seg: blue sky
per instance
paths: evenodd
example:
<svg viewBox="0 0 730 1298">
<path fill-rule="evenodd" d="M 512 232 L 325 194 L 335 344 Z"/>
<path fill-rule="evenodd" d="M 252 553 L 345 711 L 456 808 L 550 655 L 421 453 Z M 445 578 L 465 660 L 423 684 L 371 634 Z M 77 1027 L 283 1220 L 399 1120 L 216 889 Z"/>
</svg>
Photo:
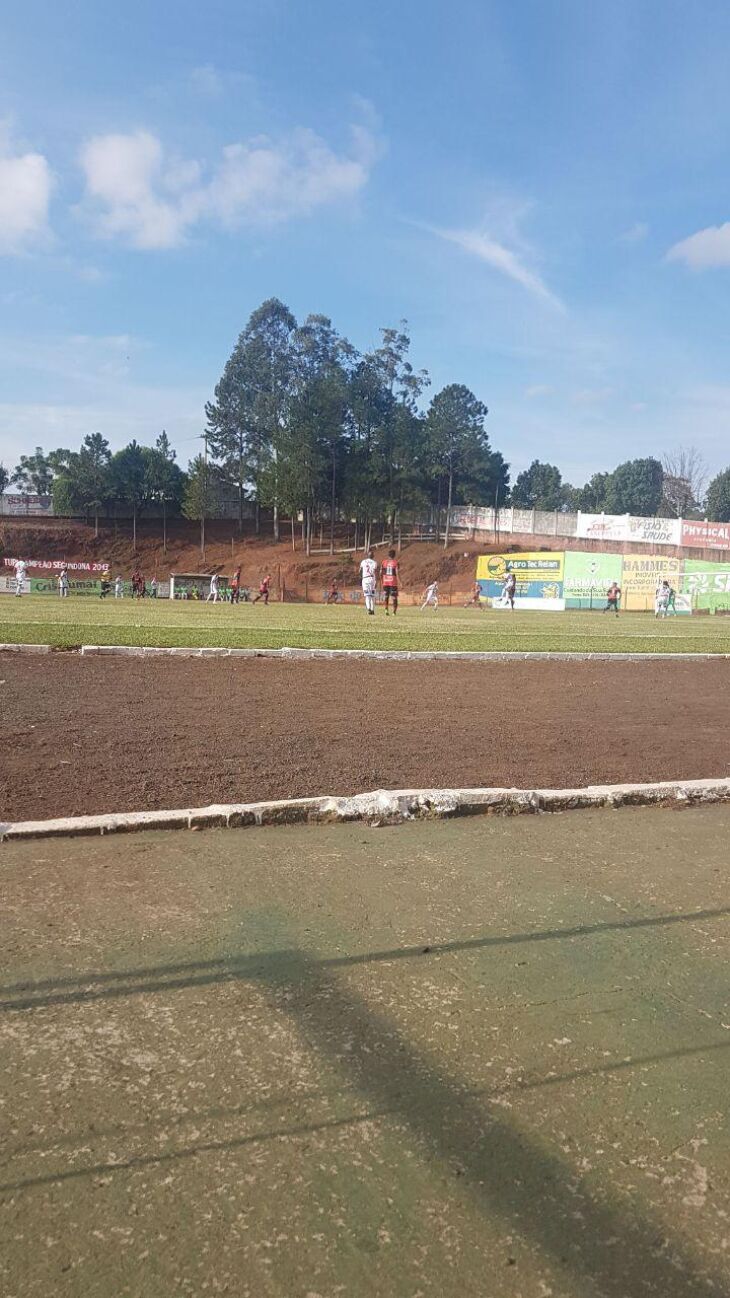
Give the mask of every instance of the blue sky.
<svg viewBox="0 0 730 1298">
<path fill-rule="evenodd" d="M 324 311 L 360 349 L 376 344 L 379 327 L 409 319 L 414 363 L 430 370 L 433 392 L 450 380 L 467 383 L 489 406 L 490 437 L 517 471 L 536 457 L 557 463 L 575 484 L 625 458 L 696 444 L 714 472 L 730 462 L 730 185 L 730 6 L 723 0 L 613 0 L 604 6 L 580 0 L 313 0 L 178 0 L 168 5 L 100 0 L 5 0 L 0 16 L 0 457 L 7 465 L 36 444 L 75 446 L 86 433 L 101 430 L 116 448 L 133 436 L 151 441 L 164 426 L 187 464 L 203 426 L 203 406 L 249 313 L 267 296 L 279 295 L 298 316 Z"/>
</svg>

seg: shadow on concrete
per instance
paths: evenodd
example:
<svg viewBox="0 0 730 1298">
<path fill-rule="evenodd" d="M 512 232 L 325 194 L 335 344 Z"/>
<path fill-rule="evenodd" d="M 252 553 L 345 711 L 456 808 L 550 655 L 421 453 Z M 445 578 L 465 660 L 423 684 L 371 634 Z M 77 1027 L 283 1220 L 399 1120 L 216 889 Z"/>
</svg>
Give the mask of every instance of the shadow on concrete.
<svg viewBox="0 0 730 1298">
<path fill-rule="evenodd" d="M 66 978 L 19 982 L 0 988 L 0 1013 L 84 1002 L 244 979 L 258 980 L 265 976 L 268 965 L 285 963 L 289 957 L 298 958 L 298 953 L 284 951 L 98 973 L 88 973 Z M 730 906 L 679 914 L 654 916 L 514 934 L 487 936 L 343 956 L 327 957 L 314 961 L 320 969 L 330 969 L 445 955 L 476 950 L 559 940 L 589 938 L 607 933 L 657 928 L 730 916 Z"/>
<path fill-rule="evenodd" d="M 522 1128 L 501 1108 L 489 1107 L 401 1034 L 394 1022 L 368 1005 L 338 980 L 332 969 L 361 961 L 348 958 L 318 961 L 295 949 L 231 962 L 224 973 L 211 974 L 203 980 L 212 983 L 243 977 L 256 978 L 271 996 L 277 1012 L 291 1017 L 312 1048 L 342 1075 L 349 1093 L 361 1094 L 366 1111 L 320 1123 L 306 1124 L 194 1146 L 162 1155 L 151 1155 L 26 1179 L 1 1187 L 11 1191 L 187 1158 L 209 1151 L 231 1150 L 266 1140 L 306 1137 L 310 1133 L 391 1117 L 408 1127 L 423 1158 L 437 1160 L 443 1174 L 462 1179 L 479 1209 L 543 1252 L 584 1291 L 608 1298 L 626 1298 L 641 1294 L 661 1298 L 721 1298 L 728 1295 L 727 1278 L 703 1265 L 688 1243 L 672 1236 L 615 1193 L 588 1188 L 578 1171 L 544 1141 Z M 198 977 L 139 983 L 137 992 L 200 984 Z M 677 1056 L 727 1047 L 727 1042 L 675 1052 Z M 442 948 L 460 950 L 476 944 L 455 943 Z M 109 988 L 104 994 L 129 994 L 129 989 Z M 639 926 L 631 921 L 596 929 Z M 519 1267 L 519 1246 L 510 1245 Z M 605 1069 L 630 1066 L 624 1060 Z M 701 918 L 699 912 L 682 919 Z"/>
</svg>

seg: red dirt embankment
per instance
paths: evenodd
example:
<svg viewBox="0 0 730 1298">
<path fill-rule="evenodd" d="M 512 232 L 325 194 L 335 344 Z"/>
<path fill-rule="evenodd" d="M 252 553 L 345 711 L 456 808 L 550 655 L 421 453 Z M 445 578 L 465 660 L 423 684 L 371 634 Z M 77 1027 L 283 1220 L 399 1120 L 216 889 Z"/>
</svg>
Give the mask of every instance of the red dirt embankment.
<svg viewBox="0 0 730 1298">
<path fill-rule="evenodd" d="M 201 557 L 198 525 L 178 519 L 169 524 L 167 551 L 163 551 L 161 521 L 139 522 L 136 555 L 132 543 L 129 523 L 101 527 L 97 538 L 92 527 L 71 520 L 6 520 L 0 523 L 0 554 L 29 559 L 62 559 L 69 562 L 108 561 L 113 571 L 128 578 L 138 563 L 146 577 L 156 576 L 165 581 L 170 573 L 219 571 L 228 574 L 241 563 L 243 581 L 253 586 L 268 570 L 278 586 L 281 581 L 287 588 L 302 590 L 307 582 L 317 587 L 327 585 L 333 578 L 343 585 L 357 585 L 362 552 L 304 555 L 300 538 L 295 537 L 296 551 L 292 551 L 291 537 L 276 543 L 247 531 L 241 536 L 235 522 L 217 521 L 206 526 L 206 560 Z M 451 582 L 455 592 L 467 591 L 474 578 L 477 555 L 496 548 L 492 545 L 461 541 L 448 546 L 419 542 L 404 544 L 400 557 L 402 586 L 407 590 L 420 589 L 430 581 Z M 375 551 L 381 558 L 387 546 L 378 546 Z M 345 537 L 338 537 L 336 545 L 345 546 Z"/>
<path fill-rule="evenodd" d="M 73 814 L 167 808 L 318 794 L 345 795 L 381 787 L 515 786 L 562 787 L 595 783 L 727 776 L 730 772 L 730 663 L 723 661 L 478 663 L 448 662 L 223 660 L 88 658 L 67 654 L 30 657 L 0 653 L 2 744 L 0 748 L 0 821 Z"/>
</svg>

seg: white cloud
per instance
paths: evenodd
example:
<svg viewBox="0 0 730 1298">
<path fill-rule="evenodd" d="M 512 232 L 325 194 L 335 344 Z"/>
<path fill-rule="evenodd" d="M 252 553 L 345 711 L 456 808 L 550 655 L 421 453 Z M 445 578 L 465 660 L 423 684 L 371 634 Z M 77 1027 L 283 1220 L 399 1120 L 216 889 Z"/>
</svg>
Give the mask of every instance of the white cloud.
<svg viewBox="0 0 730 1298">
<path fill-rule="evenodd" d="M 534 384 L 529 386 L 525 390 L 525 395 L 528 400 L 535 400 L 553 394 L 554 389 L 551 385 L 543 384 Z"/>
<path fill-rule="evenodd" d="M 645 222 L 638 221 L 620 236 L 620 241 L 626 244 L 631 245 L 636 244 L 645 240 L 649 232 L 649 225 Z"/>
<path fill-rule="evenodd" d="M 519 284 L 529 292 L 561 310 L 565 309 L 563 303 L 552 293 L 539 275 L 525 264 L 523 256 L 479 230 L 455 230 L 434 228 L 433 232 L 443 239 L 454 244 Z"/>
<path fill-rule="evenodd" d="M 588 387 L 576 390 L 571 395 L 570 399 L 572 404 L 578 406 L 589 406 L 600 405 L 609 399 L 613 394 L 614 389 L 608 385 L 603 387 L 591 388 Z"/>
<path fill-rule="evenodd" d="M 219 98 L 223 92 L 223 77 L 213 64 L 209 63 L 196 67 L 191 71 L 190 78 L 191 85 L 198 93 L 211 98 Z"/>
<path fill-rule="evenodd" d="M 86 204 L 102 237 L 119 238 L 137 249 L 170 248 L 181 244 L 192 229 L 202 221 L 211 221 L 232 229 L 244 224 L 269 224 L 308 214 L 320 206 L 354 197 L 366 184 L 381 147 L 369 126 L 352 125 L 350 152 L 339 155 L 316 133 L 301 128 L 276 141 L 264 136 L 227 146 L 211 172 L 198 162 L 167 157 L 159 139 L 147 131 L 93 137 L 83 148 L 80 159 L 86 178 Z"/>
<path fill-rule="evenodd" d="M 667 261 L 682 261 L 693 270 L 730 266 L 730 221 L 722 225 L 708 227 L 675 244 L 667 254 Z"/>
<path fill-rule="evenodd" d="M 53 183 L 52 173 L 45 157 L 38 153 L 29 152 L 22 154 L 12 152 L 6 128 L 0 134 L 0 254 L 17 254 L 48 237 L 48 209 Z"/>
</svg>

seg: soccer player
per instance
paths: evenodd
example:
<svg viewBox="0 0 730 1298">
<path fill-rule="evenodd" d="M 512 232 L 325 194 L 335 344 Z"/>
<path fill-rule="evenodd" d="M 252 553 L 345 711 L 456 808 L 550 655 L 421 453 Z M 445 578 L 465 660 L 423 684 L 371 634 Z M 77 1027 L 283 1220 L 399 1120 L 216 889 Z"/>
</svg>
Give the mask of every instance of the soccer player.
<svg viewBox="0 0 730 1298">
<path fill-rule="evenodd" d="M 158 591 L 158 584 L 156 576 L 151 579 L 150 588 L 150 598 L 157 599 Z"/>
<path fill-rule="evenodd" d="M 262 599 L 265 605 L 268 605 L 270 590 L 271 576 L 267 574 L 262 580 L 259 587 L 259 592 L 252 602 L 255 603 Z"/>
<path fill-rule="evenodd" d="M 231 604 L 238 604 L 240 599 L 241 569 L 240 564 L 236 569 L 234 573 L 231 585 Z"/>
<path fill-rule="evenodd" d="M 109 569 L 107 566 L 103 571 L 101 577 L 100 599 L 105 599 L 111 588 L 111 574 Z"/>
<path fill-rule="evenodd" d="M 210 581 L 210 587 L 206 602 L 219 602 L 219 580 L 217 574 L 212 574 Z"/>
<path fill-rule="evenodd" d="M 481 590 L 479 582 L 475 581 L 472 586 L 470 598 L 464 603 L 464 608 L 475 607 L 481 607 L 481 603 L 480 598 Z"/>
<path fill-rule="evenodd" d="M 426 588 L 421 606 L 421 610 L 425 609 L 427 606 L 431 607 L 438 608 L 438 581 L 434 581 Z"/>
<path fill-rule="evenodd" d="M 370 615 L 375 615 L 375 594 L 378 565 L 374 557 L 374 550 L 370 549 L 366 557 L 361 561 L 360 566 L 361 581 L 366 611 Z"/>
<path fill-rule="evenodd" d="M 26 564 L 24 560 L 18 559 L 15 563 L 15 567 L 16 597 L 21 597 L 23 593 L 23 586 L 26 579 Z"/>
<path fill-rule="evenodd" d="M 398 588 L 398 562 L 395 549 L 391 549 L 381 566 L 381 581 L 384 595 L 385 611 L 387 617 L 389 613 L 389 605 L 392 598 L 393 615 L 397 615 L 399 589 Z"/>
<path fill-rule="evenodd" d="M 676 603 L 676 591 L 670 584 L 667 605 L 667 616 L 670 612 L 677 616 Z"/>
<path fill-rule="evenodd" d="M 69 580 L 67 568 L 63 567 L 58 577 L 59 597 L 63 598 L 68 597 L 69 589 Z"/>
<path fill-rule="evenodd" d="M 619 614 L 619 607 L 621 596 L 621 588 L 615 580 L 609 588 L 607 592 L 607 603 L 603 611 L 605 612 L 612 611 L 618 616 Z"/>
<path fill-rule="evenodd" d="M 331 585 L 325 599 L 326 605 L 339 603 L 340 596 L 337 583 L 335 579 L 332 579 Z"/>
<path fill-rule="evenodd" d="M 505 577 L 503 583 L 502 600 L 504 604 L 509 603 L 512 611 L 514 611 L 515 605 L 515 598 L 517 581 L 514 573 L 509 572 Z"/>
<path fill-rule="evenodd" d="M 655 598 L 655 618 L 666 617 L 667 613 L 670 593 L 670 589 L 668 581 L 664 578 L 657 588 Z"/>
<path fill-rule="evenodd" d="M 124 595 L 123 583 L 123 579 L 121 575 L 117 575 L 114 584 L 114 599 L 122 599 Z"/>
</svg>

